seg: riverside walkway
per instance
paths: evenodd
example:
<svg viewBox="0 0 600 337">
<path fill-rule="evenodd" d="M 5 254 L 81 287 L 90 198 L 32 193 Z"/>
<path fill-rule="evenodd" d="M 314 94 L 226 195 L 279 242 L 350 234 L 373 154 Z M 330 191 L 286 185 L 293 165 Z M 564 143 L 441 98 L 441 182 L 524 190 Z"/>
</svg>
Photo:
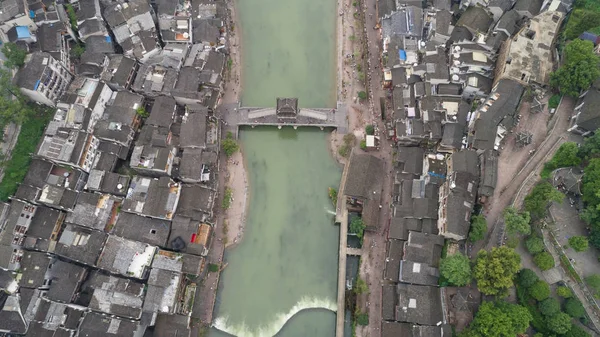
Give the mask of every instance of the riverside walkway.
<svg viewBox="0 0 600 337">
<path fill-rule="evenodd" d="M 339 189 L 338 190 L 338 198 L 336 204 L 336 218 L 335 222 L 339 225 L 340 230 L 338 272 L 337 299 L 336 324 L 336 337 L 344 337 L 345 303 L 346 268 L 347 250 L 348 212 L 344 195 L 344 191 L 348 168 L 349 164 L 347 163 L 344 167 Z"/>
</svg>

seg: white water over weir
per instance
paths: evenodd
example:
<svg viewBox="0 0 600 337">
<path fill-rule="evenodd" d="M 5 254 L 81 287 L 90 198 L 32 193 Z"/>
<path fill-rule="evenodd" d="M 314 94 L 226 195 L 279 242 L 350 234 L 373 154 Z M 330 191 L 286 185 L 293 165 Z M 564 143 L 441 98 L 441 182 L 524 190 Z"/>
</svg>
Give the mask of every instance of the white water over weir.
<svg viewBox="0 0 600 337">
<path fill-rule="evenodd" d="M 213 327 L 234 336 L 241 337 L 272 337 L 276 335 L 292 317 L 303 310 L 320 309 L 329 310 L 335 312 L 337 311 L 337 305 L 335 301 L 328 299 L 321 299 L 310 297 L 304 297 L 297 303 L 286 313 L 280 313 L 276 315 L 275 319 L 265 326 L 262 326 L 253 331 L 243 322 L 240 324 L 230 324 L 229 320 L 227 316 L 218 317 L 213 323 Z"/>
</svg>

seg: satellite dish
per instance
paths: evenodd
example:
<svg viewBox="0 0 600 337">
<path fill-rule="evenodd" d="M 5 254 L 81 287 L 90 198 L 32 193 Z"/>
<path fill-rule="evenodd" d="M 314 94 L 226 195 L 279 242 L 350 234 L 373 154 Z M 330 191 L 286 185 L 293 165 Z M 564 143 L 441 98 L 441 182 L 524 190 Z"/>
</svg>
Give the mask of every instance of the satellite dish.
<svg viewBox="0 0 600 337">
<path fill-rule="evenodd" d="M 452 79 L 453 81 L 457 81 L 461 78 L 456 74 L 453 74 L 455 75 L 452 75 Z"/>
<path fill-rule="evenodd" d="M 189 38 L 189 33 L 185 32 L 184 31 L 183 36 L 186 40 L 187 39 Z"/>
<path fill-rule="evenodd" d="M 118 182 L 117 187 L 120 191 L 123 187 L 124 186 L 120 183 L 119 184 Z"/>
</svg>

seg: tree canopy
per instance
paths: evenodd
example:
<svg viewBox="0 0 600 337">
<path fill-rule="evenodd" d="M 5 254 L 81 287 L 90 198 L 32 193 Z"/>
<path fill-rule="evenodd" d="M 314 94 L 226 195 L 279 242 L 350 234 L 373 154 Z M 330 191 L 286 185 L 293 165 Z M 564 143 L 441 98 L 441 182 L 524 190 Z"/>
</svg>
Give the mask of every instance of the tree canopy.
<svg viewBox="0 0 600 337">
<path fill-rule="evenodd" d="M 535 300 L 540 301 L 544 300 L 549 297 L 550 293 L 550 288 L 547 282 L 540 280 L 539 280 L 531 286 L 528 290 L 530 296 L 535 299 Z"/>
<path fill-rule="evenodd" d="M 221 146 L 226 155 L 229 157 L 239 150 L 239 146 L 233 137 L 232 133 L 228 131 L 226 138 L 221 142 Z"/>
<path fill-rule="evenodd" d="M 18 68 L 22 67 L 25 63 L 25 59 L 27 55 L 27 51 L 16 44 L 11 42 L 9 42 L 3 45 L 1 50 L 7 59 L 3 64 L 8 68 Z"/>
<path fill-rule="evenodd" d="M 542 301 L 538 303 L 538 308 L 541 313 L 545 316 L 552 316 L 559 312 L 560 312 L 560 304 L 557 299 L 551 298 L 547 298 Z"/>
<path fill-rule="evenodd" d="M 568 287 L 564 286 L 559 286 L 556 290 L 557 295 L 563 298 L 569 298 L 572 296 L 572 292 Z"/>
<path fill-rule="evenodd" d="M 578 299 L 574 298 L 570 298 L 565 301 L 564 306 L 565 312 L 570 316 L 577 319 L 582 318 L 586 316 L 586 312 L 582 304 Z"/>
<path fill-rule="evenodd" d="M 582 8 L 577 8 L 572 11 L 565 27 L 565 37 L 570 40 L 575 39 L 579 36 L 584 32 L 592 28 L 600 26 L 600 13 L 586 6 Z M 593 2 L 592 0 L 587 2 Z"/>
<path fill-rule="evenodd" d="M 526 196 L 524 200 L 524 204 L 525 208 L 529 213 L 537 218 L 541 218 L 545 216 L 549 203 L 553 201 L 558 202 L 562 202 L 564 195 L 556 189 L 548 182 L 544 181 L 537 184 L 530 193 Z"/>
<path fill-rule="evenodd" d="M 544 171 L 552 171 L 556 169 L 565 167 L 578 166 L 581 162 L 581 158 L 578 156 L 579 148 L 576 142 L 564 142 L 559 148 L 550 161 L 547 162 L 544 166 Z"/>
<path fill-rule="evenodd" d="M 496 302 L 484 302 L 480 307 L 471 325 L 472 331 L 483 337 L 512 337 L 525 332 L 528 327 L 532 317 L 528 310 L 523 306 L 512 304 L 502 301 Z"/>
<path fill-rule="evenodd" d="M 598 66 L 600 63 L 600 58 L 594 52 L 594 44 L 590 41 L 576 39 L 568 44 L 565 49 L 565 61 L 561 67 L 555 72 L 551 74 L 550 81 L 551 85 L 559 89 L 562 94 L 574 97 L 578 97 L 581 92 L 589 87 L 591 83 L 600 76 L 600 70 Z M 575 10 L 571 16 L 570 23 L 577 9 Z M 600 12 L 597 17 L 600 19 Z"/>
<path fill-rule="evenodd" d="M 539 279 L 539 278 L 535 272 L 530 269 L 524 268 L 519 271 L 517 279 L 518 284 L 522 287 L 527 288 L 528 288 L 534 285 Z"/>
<path fill-rule="evenodd" d="M 541 252 L 544 251 L 545 247 L 543 240 L 543 239 L 537 236 L 533 236 L 529 238 L 525 241 L 525 245 L 530 254 L 536 254 Z"/>
<path fill-rule="evenodd" d="M 572 320 L 570 316 L 566 313 L 560 312 L 548 318 L 546 322 L 548 329 L 558 334 L 565 334 L 571 329 L 572 325 Z"/>
<path fill-rule="evenodd" d="M 481 215 L 476 215 L 471 217 L 471 225 L 468 237 L 469 241 L 476 242 L 484 239 L 485 235 L 487 231 L 487 223 L 485 217 Z"/>
<path fill-rule="evenodd" d="M 513 234 L 518 233 L 528 235 L 531 233 L 530 219 L 531 220 L 529 212 L 518 212 L 517 208 L 511 207 L 507 207 L 503 213 L 504 220 L 506 227 L 508 233 Z"/>
<path fill-rule="evenodd" d="M 463 254 L 458 253 L 453 255 L 452 255 L 445 258 L 440 261 L 440 274 L 445 278 L 453 285 L 460 286 L 464 286 L 470 283 L 472 278 L 471 268 L 470 264 L 470 260 Z"/>
<path fill-rule="evenodd" d="M 513 286 L 513 280 L 515 275 L 520 268 L 521 257 L 512 249 L 503 246 L 494 248 L 489 252 L 483 250 L 478 253 L 476 264 L 473 271 L 473 275 L 477 282 L 478 289 L 486 295 L 496 295 L 503 294 L 509 288 Z"/>
<path fill-rule="evenodd" d="M 351 220 L 349 228 L 349 232 L 355 234 L 359 239 L 363 237 L 364 231 L 366 227 L 362 218 L 358 217 L 355 217 Z"/>
<path fill-rule="evenodd" d="M 543 271 L 549 270 L 550 269 L 554 267 L 555 265 L 554 259 L 550 253 L 544 251 L 539 253 L 534 256 L 534 263 Z"/>
<path fill-rule="evenodd" d="M 591 337 L 590 334 L 589 334 L 582 328 L 575 324 L 572 324 L 572 326 L 570 330 L 565 334 L 564 333 L 564 337 Z"/>
<path fill-rule="evenodd" d="M 568 239 L 568 241 L 570 246 L 577 252 L 581 252 L 585 251 L 589 248 L 588 239 L 584 236 L 573 236 Z"/>
</svg>

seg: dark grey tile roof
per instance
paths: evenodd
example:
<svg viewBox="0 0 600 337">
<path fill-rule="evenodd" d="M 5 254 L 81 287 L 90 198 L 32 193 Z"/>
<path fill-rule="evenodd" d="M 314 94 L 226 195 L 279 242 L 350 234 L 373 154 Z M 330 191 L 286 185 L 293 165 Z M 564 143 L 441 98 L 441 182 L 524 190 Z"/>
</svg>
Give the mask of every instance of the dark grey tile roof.
<svg viewBox="0 0 600 337">
<path fill-rule="evenodd" d="M 207 188 L 197 185 L 192 185 L 184 184 L 182 187 L 181 195 L 178 207 L 176 213 L 181 216 L 188 217 L 194 220 L 201 221 L 205 221 L 212 217 L 212 209 L 215 196 L 215 192 Z"/>
<path fill-rule="evenodd" d="M 391 284 L 384 284 L 382 287 L 382 316 L 383 320 L 388 321 L 393 321 L 397 318 L 395 313 L 398 298 L 396 292 L 396 286 Z"/>
<path fill-rule="evenodd" d="M 2 310 L 0 310 L 0 329 L 7 332 L 11 333 L 22 334 L 26 333 L 27 329 L 26 323 L 23 318 L 20 312 L 16 309 L 19 305 L 19 297 L 17 294 L 13 295 L 10 295 L 4 292 L 0 292 L 0 303 L 2 306 Z"/>
<path fill-rule="evenodd" d="M 168 249 L 174 249 L 173 243 L 175 239 L 179 239 L 183 240 L 186 244 L 184 248 L 178 251 L 196 255 L 201 255 L 205 248 L 202 244 L 199 244 L 191 241 L 192 236 L 198 234 L 200 230 L 199 228 L 200 224 L 200 220 L 193 220 L 188 217 L 176 215 L 173 220 L 172 224 L 171 233 L 169 240 Z"/>
<path fill-rule="evenodd" d="M 419 232 L 422 231 L 422 219 L 410 218 L 397 217 L 393 217 L 391 220 L 389 232 L 388 237 L 391 239 L 404 240 L 408 240 L 408 235 L 410 231 L 415 231 Z"/>
<path fill-rule="evenodd" d="M 396 2 L 393 0 L 380 0 L 382 1 L 378 1 L 378 16 L 379 18 L 383 18 L 390 15 L 394 12 L 396 11 Z"/>
<path fill-rule="evenodd" d="M 86 314 L 79 330 L 79 335 L 89 337 L 131 336 L 132 336 L 137 328 L 138 323 L 130 320 L 126 320 L 108 316 L 93 312 L 91 312 Z"/>
<path fill-rule="evenodd" d="M 167 220 L 157 219 L 140 216 L 140 215 L 123 212 L 120 213 L 117 221 L 112 233 L 119 236 L 129 239 L 147 243 L 155 246 L 166 247 L 170 232 L 171 222 Z"/>
<path fill-rule="evenodd" d="M 193 43 L 212 42 L 216 42 L 219 40 L 220 34 L 219 28 L 221 21 L 220 19 L 215 19 L 211 18 L 205 19 L 198 19 L 194 18 L 192 21 L 192 35 Z"/>
<path fill-rule="evenodd" d="M 576 121 L 577 126 L 583 129 L 590 131 L 596 131 L 600 126 L 600 109 L 597 108 L 600 106 L 600 91 L 596 89 L 590 88 L 584 98 L 579 101 L 577 105 L 583 104 L 577 116 Z"/>
<path fill-rule="evenodd" d="M 51 280 L 50 288 L 46 294 L 47 298 L 54 301 L 69 303 L 73 300 L 84 277 L 86 273 L 86 269 L 77 265 L 59 260 L 55 260 L 52 264 L 51 268 L 47 271 Z"/>
<path fill-rule="evenodd" d="M 525 12 L 531 15 L 532 16 L 536 16 L 540 11 L 541 7 L 543 3 L 543 0 L 517 0 L 515 4 L 513 9 L 519 12 Z"/>
<path fill-rule="evenodd" d="M 150 111 L 150 115 L 146 121 L 146 125 L 147 124 L 166 127 L 170 127 L 173 121 L 173 116 L 175 112 L 176 104 L 175 100 L 171 97 L 163 96 L 158 96 L 155 100 L 151 110 Z"/>
<path fill-rule="evenodd" d="M 425 152 L 423 148 L 419 147 L 414 147 L 398 146 L 396 153 L 396 161 L 399 165 L 399 167 L 403 172 L 415 174 L 420 175 L 423 173 L 423 160 Z"/>
<path fill-rule="evenodd" d="M 14 79 L 14 83 L 19 87 L 28 89 L 33 90 L 36 86 L 36 84 L 41 77 L 47 67 L 46 65 L 43 65 L 44 60 L 52 57 L 49 53 L 41 52 L 35 52 L 27 56 L 31 58 L 23 67 L 19 69 Z"/>
<path fill-rule="evenodd" d="M 486 33 L 489 29 L 494 19 L 488 15 L 487 11 L 483 8 L 478 6 L 472 6 L 467 9 L 460 17 L 455 26 L 461 26 L 466 28 L 470 30 L 470 32 L 474 34 L 478 32 L 482 33 Z"/>
<path fill-rule="evenodd" d="M 479 184 L 478 195 L 491 197 L 492 196 L 497 183 L 498 167 L 498 155 L 496 151 L 492 150 L 486 150 L 479 156 L 480 162 L 480 167 L 481 171 Z"/>
<path fill-rule="evenodd" d="M 367 154 L 357 154 L 353 152 L 350 158 L 345 187 L 343 193 L 345 195 L 367 199 L 374 199 L 378 200 L 381 196 L 381 192 L 383 181 L 384 171 L 382 160 L 371 155 Z"/>
<path fill-rule="evenodd" d="M 499 20 L 494 30 L 504 30 L 508 32 L 510 36 L 517 32 L 519 28 L 518 22 L 520 21 L 521 17 L 514 8 L 513 9 L 505 13 Z"/>
<path fill-rule="evenodd" d="M 404 260 L 427 264 L 436 267 L 439 265 L 439 261 L 441 257 L 442 248 L 444 244 L 444 238 L 440 236 L 416 232 L 409 232 L 409 239 L 405 244 Z"/>
<path fill-rule="evenodd" d="M 438 286 L 439 273 L 438 269 L 430 266 L 426 264 L 419 263 L 411 261 L 400 261 L 400 282 L 413 284 L 420 285 Z"/>
<path fill-rule="evenodd" d="M 180 146 L 183 148 L 202 148 L 206 146 L 206 135 L 207 117 L 207 113 L 199 111 L 197 112 L 191 112 L 186 116 L 182 122 L 180 134 Z"/>
<path fill-rule="evenodd" d="M 79 21 L 81 21 L 93 18 L 97 15 L 99 16 L 101 15 L 99 1 L 97 0 L 79 0 L 79 8 L 76 13 L 77 19 Z"/>
<path fill-rule="evenodd" d="M 396 309 L 396 320 L 402 322 L 407 322 L 425 325 L 431 325 L 433 326 L 444 323 L 444 316 L 442 304 L 440 288 L 428 286 L 411 285 L 399 283 L 397 287 L 398 301 Z"/>
<path fill-rule="evenodd" d="M 387 246 L 387 251 L 385 263 L 384 279 L 394 282 L 398 282 L 399 276 L 400 265 L 403 255 L 404 241 L 396 240 L 389 240 Z"/>
<path fill-rule="evenodd" d="M 189 333 L 189 327 L 190 319 L 188 316 L 167 314 L 163 313 L 158 313 L 156 320 L 154 333 L 158 336 L 171 337 L 188 337 Z"/>
<path fill-rule="evenodd" d="M 19 281 L 19 286 L 27 288 L 36 288 L 41 287 L 44 283 L 44 277 L 51 262 L 51 257 L 44 253 L 28 251 L 24 253 L 21 262 L 22 277 Z"/>
<path fill-rule="evenodd" d="M 29 13 L 25 13 L 25 5 L 24 1 L 20 0 L 5 0 L 0 3 L 0 22 L 4 23 L 4 22 L 8 21 L 18 15 L 23 14 L 27 15 Z"/>
<path fill-rule="evenodd" d="M 54 251 L 56 254 L 86 265 L 95 266 L 107 237 L 106 233 L 75 225 L 67 224 L 61 233 Z"/>
<path fill-rule="evenodd" d="M 27 231 L 27 235 L 32 237 L 49 240 L 58 223 L 58 226 L 61 224 L 65 214 L 62 212 L 57 210 L 42 206 L 38 206 Z"/>
</svg>

